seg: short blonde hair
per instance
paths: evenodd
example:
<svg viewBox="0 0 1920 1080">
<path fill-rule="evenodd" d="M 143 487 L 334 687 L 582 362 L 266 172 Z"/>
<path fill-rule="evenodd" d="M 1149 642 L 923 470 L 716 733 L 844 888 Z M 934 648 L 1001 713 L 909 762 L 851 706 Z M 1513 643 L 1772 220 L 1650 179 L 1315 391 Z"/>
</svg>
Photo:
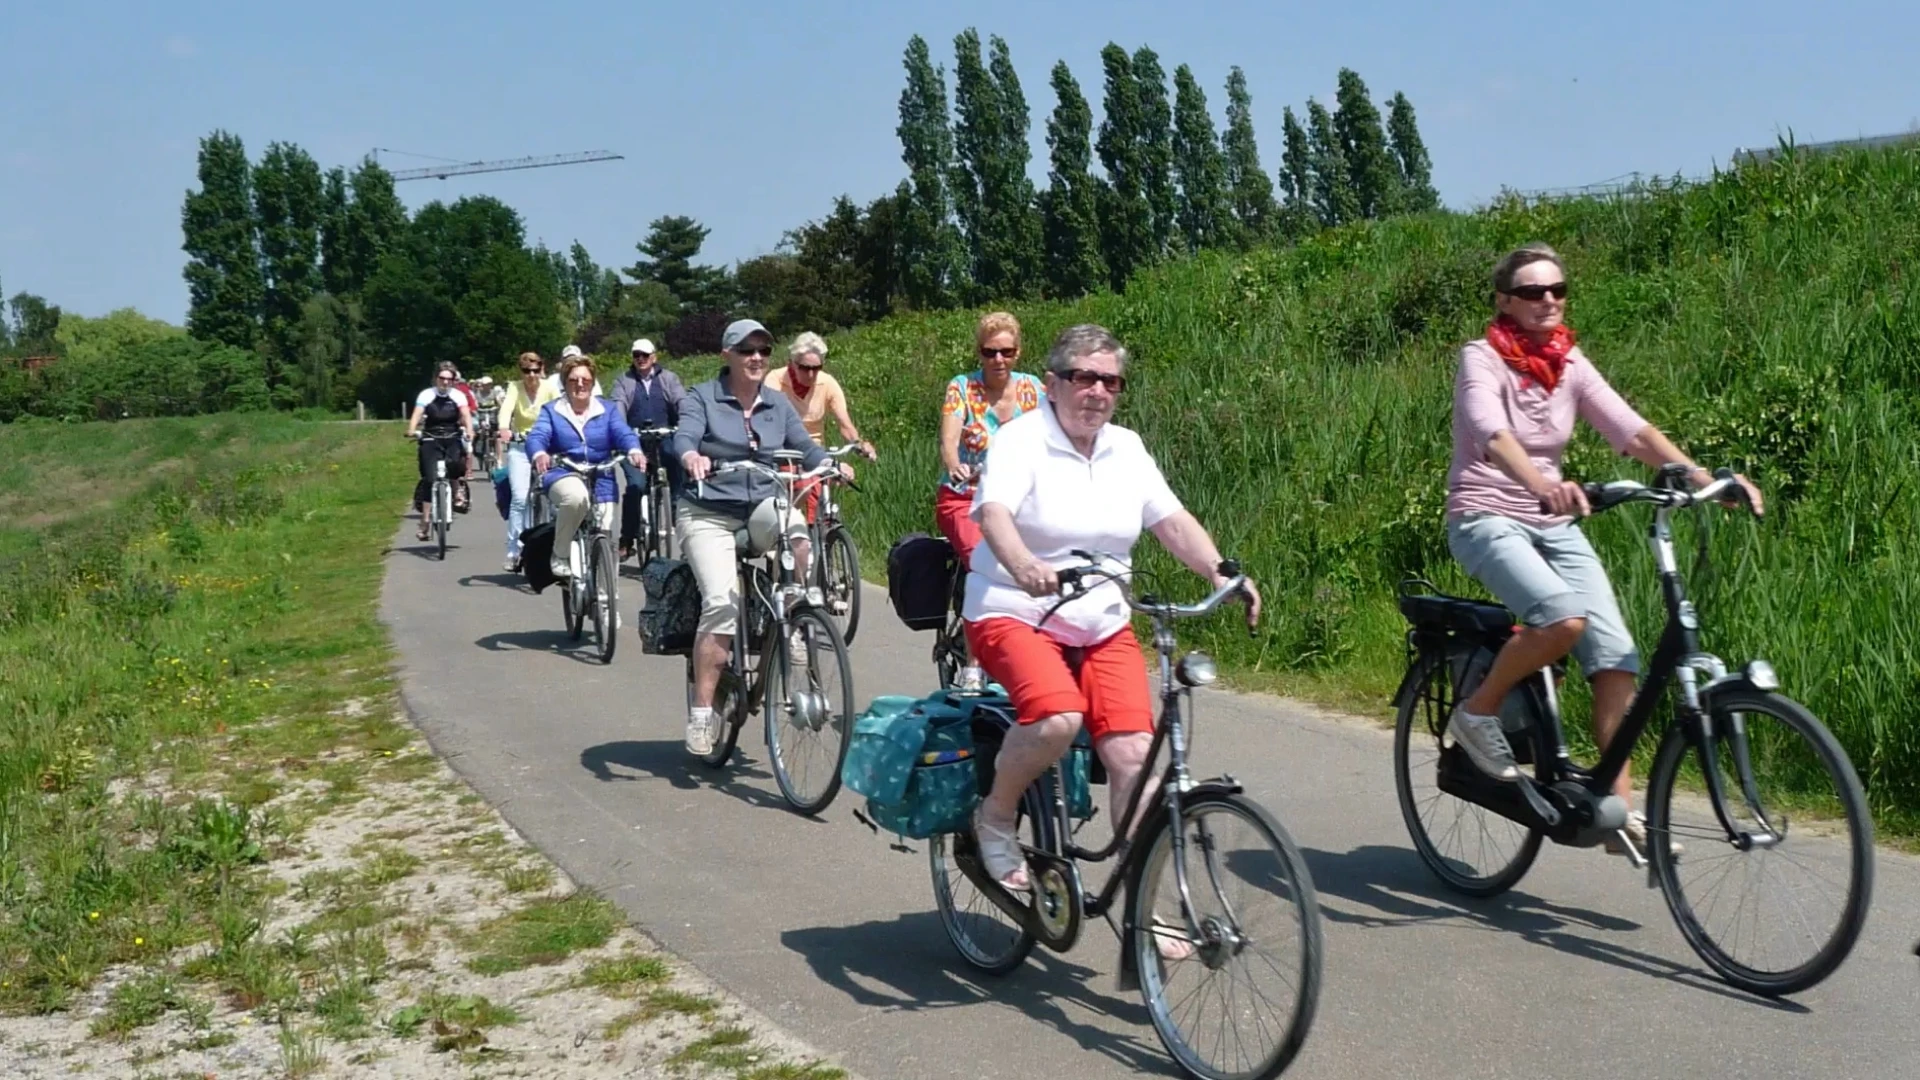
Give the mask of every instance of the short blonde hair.
<svg viewBox="0 0 1920 1080">
<path fill-rule="evenodd" d="M 819 356 L 824 360 L 828 352 L 828 346 L 825 340 L 815 332 L 808 331 L 800 333 L 789 346 L 787 352 L 790 359 L 809 353 Z"/>
<path fill-rule="evenodd" d="M 1009 312 L 997 311 L 983 316 L 976 327 L 976 347 L 982 346 L 990 338 L 1002 333 L 1012 334 L 1017 348 L 1021 343 L 1021 327 L 1016 317 Z"/>
<path fill-rule="evenodd" d="M 563 387 L 573 370 L 582 367 L 586 368 L 591 376 L 597 381 L 597 373 L 592 358 L 584 355 L 580 355 L 568 358 L 562 362 L 559 373 Z"/>
</svg>

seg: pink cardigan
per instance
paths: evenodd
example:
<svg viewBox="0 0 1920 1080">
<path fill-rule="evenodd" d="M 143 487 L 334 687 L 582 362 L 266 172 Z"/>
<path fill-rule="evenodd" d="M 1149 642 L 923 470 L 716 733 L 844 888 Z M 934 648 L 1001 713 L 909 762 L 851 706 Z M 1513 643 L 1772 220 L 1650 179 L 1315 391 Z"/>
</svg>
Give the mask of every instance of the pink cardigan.
<svg viewBox="0 0 1920 1080">
<path fill-rule="evenodd" d="M 1570 354 L 1559 385 L 1551 395 L 1509 367 L 1484 338 L 1467 343 L 1462 349 L 1456 378 L 1452 426 L 1453 449 L 1448 478 L 1447 514 L 1450 519 L 1468 514 L 1495 513 L 1539 528 L 1561 524 L 1572 519 L 1542 513 L 1537 500 L 1486 456 L 1488 443 L 1499 431 L 1510 431 L 1545 477 L 1556 482 L 1561 477 L 1560 463 L 1577 417 L 1587 419 L 1620 454 L 1647 422 L 1620 397 L 1576 346 Z"/>
</svg>

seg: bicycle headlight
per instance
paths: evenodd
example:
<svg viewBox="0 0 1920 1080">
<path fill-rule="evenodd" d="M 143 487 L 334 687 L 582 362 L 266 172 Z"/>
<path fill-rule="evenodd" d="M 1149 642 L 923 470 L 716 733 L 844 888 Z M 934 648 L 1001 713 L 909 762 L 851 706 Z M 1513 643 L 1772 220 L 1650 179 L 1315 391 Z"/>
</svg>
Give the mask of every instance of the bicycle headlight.
<svg viewBox="0 0 1920 1080">
<path fill-rule="evenodd" d="M 1217 666 L 1214 660 L 1206 654 L 1196 650 L 1188 653 L 1181 658 L 1175 668 L 1176 679 L 1186 687 L 1197 687 L 1209 685 L 1217 680 Z"/>
<path fill-rule="evenodd" d="M 1745 672 L 1748 681 L 1755 689 L 1768 692 L 1777 690 L 1779 686 L 1777 675 L 1769 662 L 1762 660 L 1753 660 L 1746 665 Z"/>
</svg>

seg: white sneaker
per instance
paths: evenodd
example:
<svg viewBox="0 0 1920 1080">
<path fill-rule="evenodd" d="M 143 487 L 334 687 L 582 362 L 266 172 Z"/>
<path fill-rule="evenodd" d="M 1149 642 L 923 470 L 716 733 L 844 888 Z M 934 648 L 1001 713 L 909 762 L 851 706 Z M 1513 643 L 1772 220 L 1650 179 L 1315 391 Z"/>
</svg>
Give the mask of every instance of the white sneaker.
<svg viewBox="0 0 1920 1080">
<path fill-rule="evenodd" d="M 1488 775 L 1502 781 L 1517 781 L 1520 775 L 1511 749 L 1497 716 L 1483 716 L 1471 713 L 1461 707 L 1456 707 L 1448 727 L 1456 742 L 1475 766 Z"/>
<path fill-rule="evenodd" d="M 572 577 L 571 568 L 567 560 L 555 558 L 550 561 L 550 570 L 555 578 L 564 580 Z"/>
<path fill-rule="evenodd" d="M 1628 840 L 1642 857 L 1650 857 L 1649 835 L 1644 815 L 1638 810 L 1629 813 L 1625 826 L 1619 831 L 1625 833 Z M 1617 833 L 1606 839 L 1604 846 L 1608 854 L 1625 855 L 1626 851 Z M 1669 837 L 1668 844 L 1671 855 L 1677 859 L 1684 851 L 1683 845 Z"/>
<path fill-rule="evenodd" d="M 507 557 L 503 563 L 503 570 L 508 573 L 513 573 L 518 569 L 519 563 L 519 559 L 512 557 Z"/>
<path fill-rule="evenodd" d="M 714 720 L 712 708 L 696 709 L 690 712 L 685 735 L 685 744 L 688 752 L 698 756 L 706 756 L 712 752 L 714 744 Z"/>
</svg>

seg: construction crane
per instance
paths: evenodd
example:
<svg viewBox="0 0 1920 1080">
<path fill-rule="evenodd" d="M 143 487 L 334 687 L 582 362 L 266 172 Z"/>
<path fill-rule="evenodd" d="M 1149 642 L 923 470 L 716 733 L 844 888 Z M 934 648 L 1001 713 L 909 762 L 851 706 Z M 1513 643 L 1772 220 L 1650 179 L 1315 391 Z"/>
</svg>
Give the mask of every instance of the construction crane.
<svg viewBox="0 0 1920 1080">
<path fill-rule="evenodd" d="M 451 162 L 441 165 L 397 171 L 390 174 L 395 182 L 433 178 L 445 179 L 451 176 L 578 164 L 625 159 L 623 155 L 602 150 L 586 152 L 485 161 Z M 380 151 L 388 148 L 376 148 L 374 153 L 375 160 Z M 388 153 L 406 153 L 387 149 Z"/>
</svg>

